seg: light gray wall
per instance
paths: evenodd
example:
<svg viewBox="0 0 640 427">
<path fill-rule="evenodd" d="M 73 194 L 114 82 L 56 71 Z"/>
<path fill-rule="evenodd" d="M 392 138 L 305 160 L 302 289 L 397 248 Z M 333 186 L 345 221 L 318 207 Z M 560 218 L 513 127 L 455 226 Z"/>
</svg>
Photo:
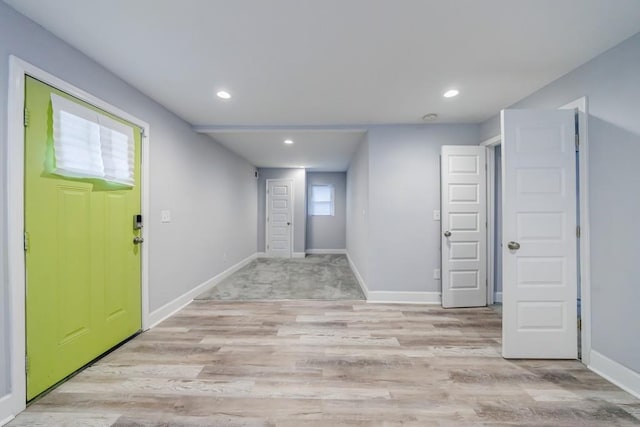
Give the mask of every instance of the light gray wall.
<svg viewBox="0 0 640 427">
<path fill-rule="evenodd" d="M 440 221 L 433 221 L 433 210 L 440 209 L 440 146 L 445 145 L 476 145 L 480 142 L 478 125 L 404 125 L 371 127 L 368 134 L 369 150 L 369 267 L 367 285 L 371 291 L 381 291 L 440 292 L 441 281 L 433 279 L 433 270 L 440 267 Z"/>
<path fill-rule="evenodd" d="M 294 192 L 293 190 L 294 202 L 293 222 L 294 232 L 293 252 L 300 253 L 305 253 L 306 241 L 306 173 L 305 169 L 299 168 L 292 169 L 284 168 L 258 168 L 259 177 L 258 181 L 257 212 L 257 244 L 258 252 L 265 252 L 265 223 L 266 217 L 265 213 L 266 201 L 266 179 L 289 179 L 293 180 Z"/>
<path fill-rule="evenodd" d="M 307 224 L 306 249 L 346 249 L 346 172 L 308 172 L 306 177 L 307 183 L 307 195 L 311 195 L 310 190 L 312 185 L 333 185 L 335 194 L 334 197 L 334 216 L 315 216 L 307 215 Z"/>
<path fill-rule="evenodd" d="M 368 273 L 369 241 L 369 150 L 368 135 L 365 135 L 352 158 L 347 172 L 346 195 L 346 247 L 348 255 L 363 280 L 367 283 Z"/>
<path fill-rule="evenodd" d="M 154 310 L 256 252 L 256 211 L 257 189 L 251 165 L 205 136 L 194 133 L 188 124 L 90 59 L 16 12 L 0 1 L 0 130 L 0 155 L 3 166 L 6 158 L 6 138 L 8 55 L 14 54 L 27 61 L 149 123 L 151 131 L 150 149 L 150 196 L 151 210 L 145 222 L 150 231 L 150 239 L 144 244 L 150 255 L 150 308 Z M 6 176 L 0 173 L 2 198 L 0 211 L 1 227 L 0 285 L 2 326 L 5 322 L 7 282 L 6 265 Z M 0 355 L 0 391 L 7 388 L 8 363 Z M 166 224 L 160 224 L 160 211 L 164 208 L 172 211 L 173 222 Z M 2 349 L 8 348 L 5 326 L 0 333 Z"/>
<path fill-rule="evenodd" d="M 638 191 L 640 187 L 640 169 L 638 165 L 640 154 L 640 32 L 629 39 L 517 103 L 512 108 L 555 108 L 587 95 L 589 110 L 589 150 L 591 240 L 592 349 L 640 374 L 640 340 L 638 336 L 640 289 L 638 282 L 640 251 L 640 229 L 637 225 L 637 215 L 640 210 Z M 495 117 L 482 124 L 483 137 L 499 134 L 499 120 Z"/>
</svg>

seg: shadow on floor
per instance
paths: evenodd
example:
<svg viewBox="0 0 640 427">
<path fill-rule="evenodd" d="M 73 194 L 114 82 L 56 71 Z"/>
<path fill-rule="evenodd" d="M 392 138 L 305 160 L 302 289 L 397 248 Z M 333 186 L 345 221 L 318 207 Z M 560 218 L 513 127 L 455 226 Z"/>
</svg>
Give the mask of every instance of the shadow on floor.
<svg viewBox="0 0 640 427">
<path fill-rule="evenodd" d="M 204 300 L 281 300 L 298 299 L 321 300 L 365 300 L 364 295 L 349 265 L 345 255 L 309 255 L 304 259 L 296 259 L 259 258 L 249 264 L 221 282 L 214 288 L 200 295 L 195 299 Z"/>
</svg>

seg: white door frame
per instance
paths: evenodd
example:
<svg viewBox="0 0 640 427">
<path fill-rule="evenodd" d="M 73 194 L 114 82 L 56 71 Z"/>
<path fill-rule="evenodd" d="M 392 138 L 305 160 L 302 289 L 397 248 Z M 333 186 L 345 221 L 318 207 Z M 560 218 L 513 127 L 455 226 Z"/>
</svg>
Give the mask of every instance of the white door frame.
<svg viewBox="0 0 640 427">
<path fill-rule="evenodd" d="M 4 397 L 0 397 L 0 420 L 10 419 L 26 408 L 25 348 L 25 289 L 26 281 L 24 251 L 23 246 L 24 212 L 24 110 L 25 76 L 28 75 L 140 127 L 145 132 L 141 141 L 142 158 L 141 163 L 141 213 L 146 221 L 141 233 L 147 245 L 149 241 L 149 139 L 150 131 L 149 124 L 130 114 L 88 93 L 21 59 L 11 55 L 9 59 L 9 73 L 7 135 L 6 143 L 7 215 L 8 298 L 9 302 L 8 318 L 9 334 L 10 392 Z M 142 330 L 148 329 L 149 316 L 148 279 L 148 251 L 143 246 L 141 261 Z"/>
<path fill-rule="evenodd" d="M 578 158 L 579 176 L 580 222 L 581 236 L 579 241 L 580 253 L 579 261 L 580 267 L 581 310 L 580 315 L 582 323 L 581 336 L 581 359 L 583 364 L 589 365 L 591 349 L 591 301 L 590 242 L 589 191 L 589 155 L 588 132 L 588 101 L 586 96 L 558 108 L 561 109 L 578 109 L 578 122 L 579 130 L 580 145 Z M 494 203 L 495 199 L 494 187 L 495 183 L 495 147 L 501 144 L 501 134 L 483 141 L 480 145 L 487 147 L 487 195 L 488 245 L 487 268 L 489 284 L 488 289 L 488 301 L 493 302 L 495 289 L 495 275 L 494 266 L 495 252 L 494 231 L 495 211 Z"/>
<path fill-rule="evenodd" d="M 293 179 L 275 179 L 266 179 L 265 196 L 265 249 L 265 256 L 269 258 L 269 250 L 266 248 L 269 243 L 269 224 L 268 220 L 269 214 L 269 201 L 270 197 L 269 188 L 269 183 L 274 181 L 287 182 L 289 183 L 290 193 L 291 215 L 290 219 L 291 223 L 290 232 L 290 253 L 289 258 L 294 258 L 294 238 L 295 234 L 294 232 L 295 228 L 294 215 L 295 210 L 294 195 L 294 183 Z"/>
</svg>

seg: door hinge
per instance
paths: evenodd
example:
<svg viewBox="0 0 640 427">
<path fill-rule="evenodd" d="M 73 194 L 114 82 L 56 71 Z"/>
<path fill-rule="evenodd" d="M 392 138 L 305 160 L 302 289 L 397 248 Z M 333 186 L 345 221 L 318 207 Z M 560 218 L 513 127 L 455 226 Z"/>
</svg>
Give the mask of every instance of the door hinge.
<svg viewBox="0 0 640 427">
<path fill-rule="evenodd" d="M 579 238 L 581 237 L 581 227 L 578 225 L 576 228 L 576 237 Z"/>
<path fill-rule="evenodd" d="M 23 121 L 24 127 L 28 127 L 30 118 L 29 110 L 25 107 L 23 113 Z"/>
<path fill-rule="evenodd" d="M 577 150 L 579 148 L 580 140 L 579 135 L 577 132 L 575 135 L 575 146 Z"/>
<path fill-rule="evenodd" d="M 582 329 L 582 322 L 580 317 L 578 320 L 577 318 L 577 329 L 580 330 Z"/>
<path fill-rule="evenodd" d="M 25 231 L 23 234 L 23 247 L 25 252 L 28 252 L 30 244 L 29 233 Z"/>
<path fill-rule="evenodd" d="M 28 355 L 25 355 L 25 374 L 28 375 L 29 375 L 30 369 L 30 359 Z"/>
<path fill-rule="evenodd" d="M 145 138 L 147 136 L 145 132 L 145 129 L 144 128 L 140 128 L 140 132 L 141 138 Z"/>
</svg>

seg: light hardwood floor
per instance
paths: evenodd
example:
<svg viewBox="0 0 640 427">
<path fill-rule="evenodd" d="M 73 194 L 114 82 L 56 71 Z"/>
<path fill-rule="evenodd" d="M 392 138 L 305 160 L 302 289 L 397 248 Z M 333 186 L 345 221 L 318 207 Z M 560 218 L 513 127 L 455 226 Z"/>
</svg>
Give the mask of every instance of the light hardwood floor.
<svg viewBox="0 0 640 427">
<path fill-rule="evenodd" d="M 290 301 L 250 302 L 196 301 L 173 317 L 121 347 L 30 406 L 10 426 L 393 426 L 509 425 L 590 426 L 640 425 L 640 401 L 592 373 L 577 361 L 510 361 L 500 358 L 500 317 L 491 309 L 444 310 L 436 306 L 368 304 L 354 301 Z"/>
</svg>

